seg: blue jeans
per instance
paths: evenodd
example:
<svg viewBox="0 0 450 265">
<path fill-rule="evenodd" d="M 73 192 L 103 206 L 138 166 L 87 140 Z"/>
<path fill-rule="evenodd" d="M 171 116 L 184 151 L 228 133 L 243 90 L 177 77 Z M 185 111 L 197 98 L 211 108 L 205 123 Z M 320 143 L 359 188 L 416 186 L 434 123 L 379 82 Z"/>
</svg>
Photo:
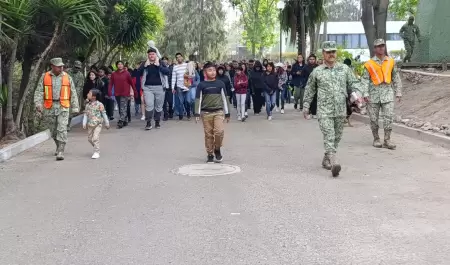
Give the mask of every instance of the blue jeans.
<svg viewBox="0 0 450 265">
<path fill-rule="evenodd" d="M 191 102 L 190 91 L 182 91 L 181 89 L 177 89 L 177 95 L 179 99 L 180 104 L 178 104 L 178 114 L 180 117 L 184 116 L 184 111 L 186 111 L 187 118 L 191 116 Z"/>
<path fill-rule="evenodd" d="M 266 111 L 268 116 L 272 116 L 272 111 L 275 106 L 276 102 L 276 92 L 274 92 L 271 94 L 267 93 L 269 92 L 264 92 L 265 99 L 266 105 Z"/>
<path fill-rule="evenodd" d="M 196 86 L 194 86 L 190 88 L 189 93 L 191 109 L 192 113 L 194 113 L 195 102 L 196 94 Z"/>
</svg>

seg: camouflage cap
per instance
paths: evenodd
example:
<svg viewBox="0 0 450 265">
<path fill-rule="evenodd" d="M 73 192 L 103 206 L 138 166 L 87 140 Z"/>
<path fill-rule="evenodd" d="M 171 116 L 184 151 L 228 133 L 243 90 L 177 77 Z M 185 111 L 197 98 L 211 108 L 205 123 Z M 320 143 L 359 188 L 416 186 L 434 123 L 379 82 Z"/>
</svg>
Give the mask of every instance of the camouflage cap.
<svg viewBox="0 0 450 265">
<path fill-rule="evenodd" d="M 374 42 L 374 47 L 382 45 L 385 45 L 385 40 L 383 39 L 376 39 Z"/>
<path fill-rule="evenodd" d="M 52 58 L 50 61 L 50 63 L 51 65 L 59 67 L 64 66 L 64 64 L 62 58 Z"/>
<path fill-rule="evenodd" d="M 77 60 L 77 61 L 74 62 L 74 67 L 77 68 L 82 68 L 82 63 L 81 62 Z"/>
<path fill-rule="evenodd" d="M 322 49 L 325 51 L 336 51 L 337 49 L 337 45 L 335 41 L 326 41 L 322 43 Z"/>
</svg>

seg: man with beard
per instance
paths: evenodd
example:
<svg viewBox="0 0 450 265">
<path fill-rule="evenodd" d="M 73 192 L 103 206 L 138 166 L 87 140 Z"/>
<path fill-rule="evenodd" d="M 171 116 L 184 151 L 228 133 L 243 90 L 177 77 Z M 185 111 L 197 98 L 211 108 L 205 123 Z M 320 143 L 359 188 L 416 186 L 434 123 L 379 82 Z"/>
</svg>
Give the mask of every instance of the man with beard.
<svg viewBox="0 0 450 265">
<path fill-rule="evenodd" d="M 359 83 L 350 68 L 342 63 L 336 62 L 337 44 L 333 41 L 325 41 L 322 45 L 324 64 L 316 68 L 311 74 L 307 83 L 306 88 L 303 107 L 305 120 L 309 118 L 311 103 L 316 93 L 318 102 L 318 119 L 320 128 L 323 134 L 324 140 L 325 154 L 321 165 L 326 169 L 331 171 L 333 177 L 337 177 L 341 170 L 341 165 L 337 162 L 336 155 L 337 149 L 343 133 L 344 123 L 346 115 L 346 104 L 347 96 L 350 91 L 359 91 Z"/>
</svg>

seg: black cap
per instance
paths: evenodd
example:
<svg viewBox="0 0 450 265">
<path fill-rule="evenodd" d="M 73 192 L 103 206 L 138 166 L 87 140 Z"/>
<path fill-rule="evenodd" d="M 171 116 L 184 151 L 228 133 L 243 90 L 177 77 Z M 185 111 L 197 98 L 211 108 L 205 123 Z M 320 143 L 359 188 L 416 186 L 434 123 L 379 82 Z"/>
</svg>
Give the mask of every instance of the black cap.
<svg viewBox="0 0 450 265">
<path fill-rule="evenodd" d="M 156 49 L 152 48 L 149 48 L 147 52 L 148 53 L 152 52 L 155 53 L 156 53 Z"/>
<path fill-rule="evenodd" d="M 209 61 L 205 63 L 203 69 L 207 70 L 205 69 L 209 68 L 214 67 L 216 66 L 211 62 L 210 63 Z"/>
</svg>

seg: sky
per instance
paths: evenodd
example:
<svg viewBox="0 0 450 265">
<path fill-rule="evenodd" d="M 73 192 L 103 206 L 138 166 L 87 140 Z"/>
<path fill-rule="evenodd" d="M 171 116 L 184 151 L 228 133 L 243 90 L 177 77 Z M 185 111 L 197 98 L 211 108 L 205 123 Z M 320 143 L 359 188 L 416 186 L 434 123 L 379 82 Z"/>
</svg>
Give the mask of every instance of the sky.
<svg viewBox="0 0 450 265">
<path fill-rule="evenodd" d="M 239 19 L 239 12 L 233 8 L 230 4 L 228 0 L 222 0 L 222 3 L 226 12 L 226 22 L 227 26 L 229 26 L 234 22 Z"/>
</svg>

